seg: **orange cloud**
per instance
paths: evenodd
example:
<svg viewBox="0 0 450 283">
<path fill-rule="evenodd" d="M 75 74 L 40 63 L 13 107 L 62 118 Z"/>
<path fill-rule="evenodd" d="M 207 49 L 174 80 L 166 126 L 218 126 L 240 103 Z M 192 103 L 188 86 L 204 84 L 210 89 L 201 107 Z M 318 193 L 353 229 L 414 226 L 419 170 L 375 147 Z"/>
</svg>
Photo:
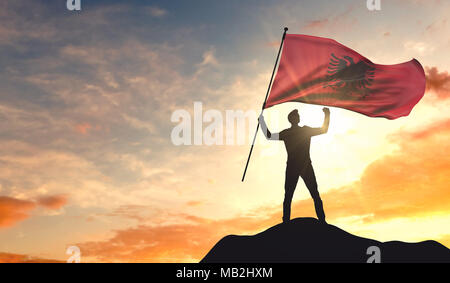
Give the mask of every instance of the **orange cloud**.
<svg viewBox="0 0 450 283">
<path fill-rule="evenodd" d="M 353 7 L 349 7 L 349 8 L 337 14 L 329 15 L 324 17 L 320 19 L 308 21 L 301 29 L 312 30 L 316 32 L 326 30 L 345 29 L 353 26 L 358 23 L 357 19 L 351 15 L 353 11 Z"/>
<path fill-rule="evenodd" d="M 87 123 L 81 123 L 76 125 L 75 128 L 76 131 L 81 134 L 84 135 L 88 134 L 91 129 L 92 129 L 92 125 L 86 122 Z"/>
<path fill-rule="evenodd" d="M 41 258 L 33 257 L 26 255 L 7 253 L 0 253 L 0 263 L 62 263 L 62 261 L 60 261 L 49 259 L 43 259 Z"/>
<path fill-rule="evenodd" d="M 66 205 L 67 201 L 67 196 L 63 195 L 57 195 L 53 196 L 48 196 L 40 198 L 37 200 L 38 204 L 45 207 L 50 209 L 57 210 Z"/>
<path fill-rule="evenodd" d="M 3 228 L 12 226 L 18 222 L 22 221 L 29 217 L 29 213 L 37 206 L 34 202 L 21 200 L 9 197 L 0 197 L 0 228 Z"/>
<path fill-rule="evenodd" d="M 184 220 L 185 224 L 177 224 L 157 226 L 141 225 L 134 228 L 117 231 L 114 237 L 106 241 L 94 242 L 87 242 L 76 245 L 80 247 L 84 257 L 90 257 L 93 261 L 108 262 L 184 262 L 199 261 L 216 242 L 225 235 L 232 233 L 252 233 L 275 224 L 271 217 L 242 217 L 225 220 L 217 220 L 217 221 L 185 215 L 180 215 L 180 219 Z"/>
<path fill-rule="evenodd" d="M 7 228 L 12 226 L 30 217 L 33 210 L 39 205 L 45 207 L 49 209 L 59 209 L 67 203 L 67 197 L 63 195 L 57 195 L 53 196 L 49 196 L 40 198 L 36 201 L 21 200 L 19 199 L 4 196 L 0 197 L 0 228 Z"/>
<path fill-rule="evenodd" d="M 450 74 L 447 72 L 439 72 L 439 70 L 435 67 L 426 67 L 426 83 L 427 81 L 426 88 L 427 90 L 431 90 L 435 92 L 439 98 L 445 99 L 450 98 Z"/>
<path fill-rule="evenodd" d="M 448 119 L 431 125 L 419 131 L 399 134 L 392 136 L 391 140 L 398 139 L 402 139 L 402 138 L 407 140 L 411 139 L 416 140 L 421 140 L 429 138 L 432 138 L 433 135 L 437 135 L 442 134 L 446 132 L 450 129 L 450 119 Z"/>
<path fill-rule="evenodd" d="M 280 41 L 269 41 L 271 42 L 266 42 L 266 46 L 271 47 L 279 47 L 280 45 Z"/>
<path fill-rule="evenodd" d="M 319 29 L 323 28 L 330 23 L 328 19 L 323 19 L 321 20 L 317 20 L 309 21 L 305 28 L 315 29 Z"/>
<path fill-rule="evenodd" d="M 448 186 L 450 179 L 450 119 L 416 132 L 401 132 L 391 136 L 392 141 L 397 141 L 399 147 L 398 151 L 374 162 L 366 169 L 360 180 L 347 186 L 332 190 L 322 195 L 327 216 L 330 222 L 341 217 L 356 216 L 367 217 L 365 221 L 382 221 L 400 217 L 424 216 L 436 213 L 450 213 L 450 193 Z M 265 207 L 260 209 L 251 216 L 242 216 L 221 220 L 213 220 L 185 215 L 178 216 L 183 224 L 163 225 L 159 226 L 141 225 L 134 228 L 116 231 L 115 236 L 105 241 L 78 243 L 84 255 L 95 261 L 143 262 L 187 262 L 200 260 L 219 239 L 228 234 L 245 234 L 258 232 L 281 221 L 281 205 L 276 207 Z M 293 217 L 315 215 L 312 201 L 308 199 L 295 202 L 292 209 Z M 299 185 L 298 190 L 304 190 L 303 186 Z M 446 237 L 442 242 L 449 244 Z"/>
<path fill-rule="evenodd" d="M 198 206 L 203 204 L 203 201 L 190 201 L 185 204 L 188 206 Z"/>
</svg>

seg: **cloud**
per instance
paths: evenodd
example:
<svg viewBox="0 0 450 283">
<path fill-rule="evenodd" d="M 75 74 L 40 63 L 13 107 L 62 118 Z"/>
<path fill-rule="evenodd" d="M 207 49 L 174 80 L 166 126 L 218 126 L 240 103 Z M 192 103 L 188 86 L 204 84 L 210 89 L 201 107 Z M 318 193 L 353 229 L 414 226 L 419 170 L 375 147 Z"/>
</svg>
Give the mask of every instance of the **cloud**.
<svg viewBox="0 0 450 283">
<path fill-rule="evenodd" d="M 404 48 L 409 52 L 415 53 L 419 55 L 424 56 L 430 54 L 434 52 L 435 48 L 431 43 L 422 41 L 408 41 L 404 43 Z"/>
<path fill-rule="evenodd" d="M 61 208 L 67 204 L 67 196 L 65 195 L 53 195 L 55 196 L 50 196 L 40 197 L 37 201 L 38 204 L 52 210 L 57 210 Z"/>
<path fill-rule="evenodd" d="M 391 139 L 400 139 L 416 141 L 423 141 L 434 138 L 434 137 L 439 136 L 444 136 L 445 138 L 445 134 L 450 128 L 450 119 L 440 121 L 432 124 L 419 131 L 411 132 L 403 132 L 401 135 L 397 134 L 391 137 Z"/>
<path fill-rule="evenodd" d="M 320 19 L 322 20 L 317 20 L 309 21 L 305 26 L 305 28 L 310 29 L 322 29 L 328 25 L 329 24 L 329 20 L 327 19 Z"/>
<path fill-rule="evenodd" d="M 28 3 L 24 1 L 2 1 L 0 4 L 0 19 L 4 24 L 0 28 L 0 33 L 1 45 L 6 44 L 17 44 L 18 41 L 39 39 L 48 40 L 52 40 L 57 33 L 57 28 L 49 22 L 42 21 L 37 27 L 35 20 L 38 18 L 43 19 L 48 16 L 48 10 L 42 5 L 35 1 Z M 23 50 L 24 46 L 19 43 L 17 47 Z"/>
<path fill-rule="evenodd" d="M 274 222 L 266 218 L 265 220 L 260 217 L 242 217 L 231 219 L 217 221 L 185 215 L 178 215 L 184 224 L 161 225 L 159 226 L 141 225 L 133 228 L 116 231 L 115 235 L 107 241 L 89 242 L 78 244 L 84 256 L 92 261 L 119 262 L 195 262 L 202 258 L 211 247 L 223 236 L 232 233 L 252 232 L 274 224 Z"/>
<path fill-rule="evenodd" d="M 426 31 L 430 33 L 434 33 L 439 32 L 445 29 L 447 25 L 448 20 L 445 17 L 444 19 L 438 20 L 430 24 L 426 27 Z"/>
<path fill-rule="evenodd" d="M 35 201 L 25 200 L 20 199 L 6 196 L 0 196 L 0 228 L 8 228 L 30 217 L 33 210 L 40 206 L 52 210 L 57 210 L 63 207 L 67 202 L 67 197 L 64 195 L 55 195 L 53 196 L 44 196 L 39 198 Z"/>
<path fill-rule="evenodd" d="M 426 89 L 429 91 L 433 91 L 437 94 L 438 98 L 445 99 L 450 98 L 450 74 L 446 71 L 441 72 L 436 68 L 438 67 L 426 67 L 426 82 L 427 80 Z"/>
<path fill-rule="evenodd" d="M 211 47 L 211 48 L 203 53 L 202 57 L 203 59 L 201 63 L 197 65 L 202 66 L 206 66 L 210 65 L 212 66 L 216 66 L 219 64 L 217 59 L 215 56 L 215 48 Z"/>
<path fill-rule="evenodd" d="M 4 197 L 4 196 L 0 198 L 0 228 L 5 228 L 10 227 L 21 221 L 25 220 L 30 216 L 30 212 L 37 206 L 34 202 L 21 200 L 9 197 Z"/>
<path fill-rule="evenodd" d="M 280 45 L 280 41 L 268 41 L 270 42 L 266 42 L 265 45 L 265 46 L 270 47 L 274 47 L 272 48 L 279 47 Z"/>
<path fill-rule="evenodd" d="M 148 14 L 154 17 L 159 18 L 166 16 L 168 14 L 167 10 L 163 9 L 159 7 L 153 6 L 149 7 L 146 7 L 146 12 L 147 10 Z"/>
<path fill-rule="evenodd" d="M 161 211 L 159 211 L 153 207 L 140 205 L 122 205 L 110 212 L 103 214 L 97 214 L 90 217 L 100 217 L 104 216 L 111 217 L 120 217 L 129 219 L 134 220 L 141 224 L 141 223 L 145 223 L 149 219 L 154 219 L 156 215 L 154 214 L 161 214 Z"/>
<path fill-rule="evenodd" d="M 205 202 L 201 201 L 197 201 L 193 200 L 195 201 L 189 201 L 185 204 L 188 206 L 198 206 L 203 204 Z"/>
<path fill-rule="evenodd" d="M 142 121 L 136 118 L 130 116 L 126 114 L 122 114 L 122 116 L 124 119 L 124 120 L 128 122 L 130 126 L 138 129 L 142 129 L 146 130 L 150 133 L 154 133 L 156 128 L 155 127 L 153 124 L 147 121 Z"/>
<path fill-rule="evenodd" d="M 353 26 L 353 27 L 358 23 L 358 19 L 351 15 L 354 10 L 354 7 L 350 6 L 350 7 L 342 11 L 335 14 L 331 14 L 323 18 L 308 21 L 303 27 L 302 29 L 304 29 L 316 32 L 333 31 L 341 30 L 345 30 Z"/>
<path fill-rule="evenodd" d="M 76 125 L 75 128 L 77 132 L 83 135 L 87 135 L 92 128 L 92 124 L 91 126 L 90 124 L 86 122 L 87 123 L 81 123 Z"/>
<path fill-rule="evenodd" d="M 63 263 L 63 261 L 54 260 L 50 259 L 46 259 L 37 257 L 33 257 L 28 255 L 9 253 L 1 253 L 0 251 L 0 263 Z"/>
</svg>

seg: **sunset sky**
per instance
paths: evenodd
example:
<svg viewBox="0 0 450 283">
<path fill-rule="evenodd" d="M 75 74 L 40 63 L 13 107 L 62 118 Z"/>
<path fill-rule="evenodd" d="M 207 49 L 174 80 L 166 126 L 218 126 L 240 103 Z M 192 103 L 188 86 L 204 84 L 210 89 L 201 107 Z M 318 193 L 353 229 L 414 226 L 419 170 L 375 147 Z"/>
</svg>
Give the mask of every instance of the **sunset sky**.
<svg viewBox="0 0 450 283">
<path fill-rule="evenodd" d="M 66 249 L 74 245 L 81 249 L 81 262 L 198 262 L 221 237 L 231 234 L 254 234 L 281 222 L 286 153 L 282 142 L 265 141 L 260 133 L 244 183 L 241 178 L 249 148 L 249 140 L 244 145 L 174 146 L 170 134 L 177 124 L 171 121 L 171 114 L 178 109 L 192 113 L 196 101 L 203 103 L 203 111 L 216 110 L 225 116 L 226 110 L 258 111 L 262 105 L 284 26 L 290 27 L 288 32 L 333 38 L 379 64 L 397 64 L 416 58 L 424 67 L 427 77 L 427 89 L 424 97 L 408 116 L 394 120 L 371 118 L 349 111 L 331 107 L 331 121 L 328 134 L 312 138 L 311 155 L 328 222 L 356 235 L 383 241 L 396 240 L 413 242 L 431 239 L 450 247 L 450 18 L 450 2 L 441 0 L 382 0 L 382 11 L 368 11 L 365 0 L 319 1 L 232 0 L 222 1 L 150 1 L 82 0 L 82 12 L 68 11 L 64 0 L 2 0 L 0 7 L 0 262 L 67 260 Z M 322 107 L 297 103 L 288 103 L 265 110 L 269 130 L 276 132 L 288 127 L 287 114 L 294 108 L 299 109 L 302 125 L 321 126 L 323 119 Z M 291 217 L 315 217 L 313 203 L 303 183 L 299 182 L 294 198 Z M 247 132 L 254 132 L 253 120 Z"/>
</svg>

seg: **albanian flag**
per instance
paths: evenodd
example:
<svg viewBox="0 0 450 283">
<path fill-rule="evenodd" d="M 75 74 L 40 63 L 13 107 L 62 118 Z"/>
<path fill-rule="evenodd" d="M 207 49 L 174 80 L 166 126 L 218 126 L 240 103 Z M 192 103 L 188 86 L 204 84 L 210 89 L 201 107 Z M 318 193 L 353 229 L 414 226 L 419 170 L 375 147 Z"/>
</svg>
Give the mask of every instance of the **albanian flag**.
<svg viewBox="0 0 450 283">
<path fill-rule="evenodd" d="M 390 119 L 395 119 L 402 116 L 407 116 L 423 96 L 425 89 L 425 75 L 422 65 L 415 59 L 404 63 L 393 65 L 383 65 L 375 64 L 355 51 L 331 39 L 304 35 L 286 34 L 281 59 L 265 108 L 286 102 L 299 102 L 331 106 L 343 108 L 373 117 L 384 117 Z"/>
</svg>

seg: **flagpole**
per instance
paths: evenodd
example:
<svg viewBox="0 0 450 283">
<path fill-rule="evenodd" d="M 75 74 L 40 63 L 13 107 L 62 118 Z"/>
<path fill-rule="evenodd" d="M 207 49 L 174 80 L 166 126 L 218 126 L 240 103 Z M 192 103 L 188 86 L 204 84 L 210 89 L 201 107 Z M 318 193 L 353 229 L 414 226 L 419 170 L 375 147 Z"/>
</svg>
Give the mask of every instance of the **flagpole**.
<svg viewBox="0 0 450 283">
<path fill-rule="evenodd" d="M 285 27 L 278 53 L 276 59 L 276 60 L 271 77 L 267 91 L 262 108 L 260 115 L 262 115 L 264 110 L 269 93 L 272 83 L 276 68 L 282 48 L 286 34 L 289 28 Z M 259 119 L 258 122 L 255 133 L 250 150 L 248 157 L 243 175 L 241 181 L 244 182 L 249 163 L 254 146 L 256 138 L 259 128 L 260 124 L 259 125 Z"/>
</svg>

